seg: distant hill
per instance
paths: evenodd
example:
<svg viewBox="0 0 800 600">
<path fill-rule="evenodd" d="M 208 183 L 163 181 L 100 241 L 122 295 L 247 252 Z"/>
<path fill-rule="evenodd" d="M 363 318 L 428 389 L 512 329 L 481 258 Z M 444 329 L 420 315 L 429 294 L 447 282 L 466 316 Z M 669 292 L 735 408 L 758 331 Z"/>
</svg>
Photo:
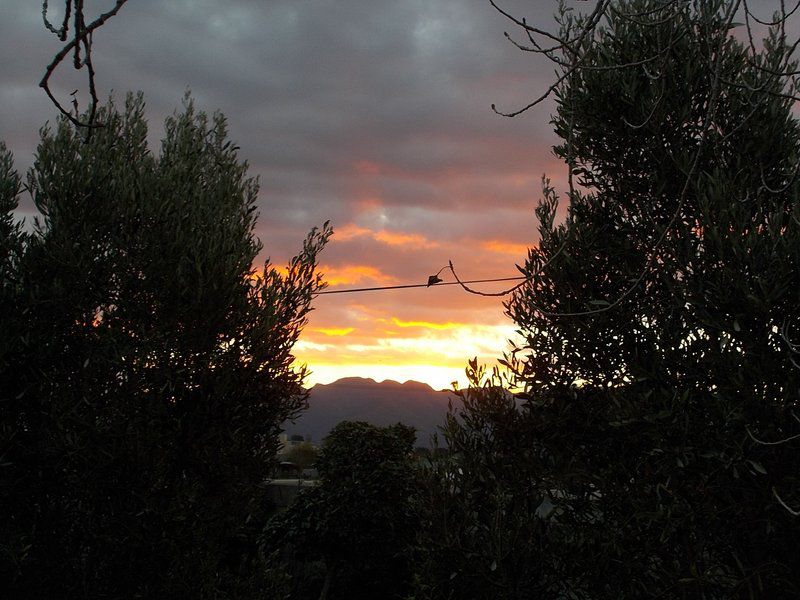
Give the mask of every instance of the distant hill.
<svg viewBox="0 0 800 600">
<path fill-rule="evenodd" d="M 400 422 L 417 428 L 417 446 L 430 446 L 430 437 L 443 422 L 448 406 L 448 401 L 457 397 L 451 392 L 434 390 L 426 384 L 414 381 L 404 383 L 388 380 L 378 383 L 371 379 L 352 377 L 338 380 L 330 384 L 317 384 L 310 390 L 309 407 L 294 423 L 288 422 L 283 425 L 287 434 L 310 435 L 313 442 L 318 444 L 336 424 L 344 420 L 361 420 L 379 426 L 391 425 Z"/>
</svg>

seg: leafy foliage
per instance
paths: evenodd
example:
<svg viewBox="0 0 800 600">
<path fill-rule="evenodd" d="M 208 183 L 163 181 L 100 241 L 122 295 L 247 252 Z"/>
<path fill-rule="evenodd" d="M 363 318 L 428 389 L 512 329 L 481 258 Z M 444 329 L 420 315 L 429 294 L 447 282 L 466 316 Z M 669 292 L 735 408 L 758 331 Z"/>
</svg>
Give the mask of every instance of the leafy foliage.
<svg viewBox="0 0 800 600">
<path fill-rule="evenodd" d="M 313 467 L 319 453 L 318 449 L 309 442 L 304 442 L 292 447 L 282 455 L 282 458 L 296 465 L 298 469 L 302 470 Z"/>
<path fill-rule="evenodd" d="M 558 197 L 547 183 L 539 208 L 541 243 L 531 251 L 523 270 L 530 279 L 506 305 L 526 341 L 506 359 L 528 399 L 521 408 L 492 399 L 491 390 L 479 392 L 480 401 L 465 402 L 462 423 L 451 422 L 445 438 L 465 466 L 448 470 L 459 497 L 444 487 L 436 506 L 453 524 L 445 561 L 455 581 L 484 582 L 471 597 L 496 597 L 501 583 L 522 598 L 536 590 L 548 597 L 599 598 L 668 598 L 793 597 L 800 594 L 796 545 L 798 522 L 791 508 L 800 505 L 797 467 L 798 397 L 797 340 L 800 299 L 800 182 L 796 176 L 800 150 L 800 131 L 786 89 L 788 79 L 770 65 L 781 64 L 789 50 L 776 25 L 754 57 L 732 34 L 731 3 L 711 0 L 687 3 L 640 0 L 613 3 L 605 25 L 571 48 L 576 67 L 557 88 L 556 132 L 564 139 L 555 152 L 567 162 L 578 186 L 570 193 L 566 222 L 557 225 Z M 489 541 L 506 532 L 508 543 L 459 544 L 473 530 Z M 505 558 L 530 557 L 530 562 L 504 570 Z M 580 31 L 582 20 L 562 20 Z M 444 585 L 431 596 L 447 597 Z M 501 514 L 514 526 L 499 524 Z M 514 540 L 520 530 L 528 540 Z"/>
<path fill-rule="evenodd" d="M 20 597 L 219 596 L 242 593 L 254 572 L 255 536 L 266 519 L 261 487 L 274 459 L 280 423 L 304 407 L 303 370 L 293 370 L 291 348 L 306 320 L 312 294 L 320 285 L 315 259 L 331 233 L 328 227 L 312 231 L 284 276 L 267 262 L 260 274 L 250 266 L 262 247 L 254 235 L 257 187 L 227 136 L 225 118 L 197 112 L 188 97 L 183 110 L 167 120 L 160 155 L 149 152 L 143 98 L 129 96 L 121 113 L 111 102 L 97 114 L 104 124 L 89 139 L 63 118 L 53 130 L 46 126 L 27 182 L 42 217 L 24 243 L 15 278 L 3 270 L 3 291 L 13 288 L 18 309 L 2 326 L 16 335 L 5 337 L 0 358 L 2 399 L 2 513 L 8 516 L 0 532 L 3 578 Z M 2 190 L 10 197 L 17 189 L 6 169 Z"/>
<path fill-rule="evenodd" d="M 452 407 L 442 431 L 450 452 L 434 454 L 430 469 L 424 472 L 424 491 L 418 499 L 422 522 L 415 560 L 415 589 L 418 598 L 506 598 L 557 597 L 557 587 L 550 585 L 557 580 L 557 573 L 551 569 L 553 556 L 548 550 L 549 540 L 545 534 L 547 524 L 536 518 L 547 505 L 546 495 L 529 475 L 534 458 L 530 451 L 530 435 L 518 409 L 518 400 L 503 387 L 500 377 L 488 377 L 474 360 L 467 371 L 474 386 L 457 392 L 461 405 Z"/>
<path fill-rule="evenodd" d="M 364 422 L 345 422 L 337 425 L 328 435 L 316 464 L 321 479 L 317 487 L 301 493 L 287 511 L 273 518 L 264 537 L 265 551 L 286 564 L 294 580 L 293 598 L 402 598 L 410 583 L 409 552 L 417 531 L 417 517 L 412 500 L 417 490 L 417 473 L 411 458 L 415 435 L 413 428 L 400 424 L 388 427 L 377 427 Z"/>
</svg>

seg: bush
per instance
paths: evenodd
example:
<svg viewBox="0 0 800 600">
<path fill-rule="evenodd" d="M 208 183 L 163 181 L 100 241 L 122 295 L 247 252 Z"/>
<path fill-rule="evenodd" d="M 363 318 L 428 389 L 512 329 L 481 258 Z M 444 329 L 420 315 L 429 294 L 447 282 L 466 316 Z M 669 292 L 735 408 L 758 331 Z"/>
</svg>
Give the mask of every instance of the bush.
<svg viewBox="0 0 800 600">
<path fill-rule="evenodd" d="M 415 436 L 413 428 L 400 424 L 389 427 L 377 427 L 364 422 L 344 422 L 337 425 L 328 436 L 316 464 L 320 475 L 319 486 L 300 493 L 286 512 L 273 518 L 268 527 L 264 539 L 265 551 L 293 577 L 293 598 L 403 598 L 410 585 L 410 554 L 417 531 L 417 516 L 413 501 L 418 491 L 418 475 L 411 457 Z"/>
</svg>

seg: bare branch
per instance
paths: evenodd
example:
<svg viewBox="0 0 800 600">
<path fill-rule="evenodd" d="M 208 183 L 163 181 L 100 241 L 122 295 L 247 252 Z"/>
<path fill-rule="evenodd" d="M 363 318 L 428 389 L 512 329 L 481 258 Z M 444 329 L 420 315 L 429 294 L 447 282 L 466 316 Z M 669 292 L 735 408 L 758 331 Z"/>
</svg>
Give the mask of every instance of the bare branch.
<svg viewBox="0 0 800 600">
<path fill-rule="evenodd" d="M 800 7 L 800 0 L 799 0 L 791 10 L 787 12 L 785 10 L 784 1 L 781 2 L 782 8 L 781 13 L 781 17 L 772 21 L 762 20 L 756 17 L 745 2 L 745 7 L 747 12 L 754 21 L 762 25 L 770 27 L 778 26 L 786 22 L 788 18 L 792 16 Z"/>
<path fill-rule="evenodd" d="M 558 36 L 549 32 L 528 25 L 526 19 L 518 19 L 499 7 L 494 0 L 490 0 L 490 4 L 500 13 L 514 23 L 522 28 L 530 34 L 534 34 L 542 36 L 556 42 L 556 46 L 553 48 L 562 48 L 564 45 L 564 40 Z"/>
<path fill-rule="evenodd" d="M 47 18 L 48 4 L 46 0 L 43 4 L 43 15 L 46 27 L 65 42 L 67 36 L 70 11 L 74 11 L 73 37 L 55 56 L 51 62 L 46 68 L 45 73 L 39 84 L 56 107 L 65 117 L 77 127 L 96 128 L 103 125 L 94 122 L 98 103 L 95 82 L 95 73 L 91 59 L 92 39 L 93 32 L 118 13 L 127 0 L 116 0 L 114 7 L 99 16 L 87 26 L 84 20 L 83 10 L 84 6 L 83 0 L 75 0 L 74 6 L 71 0 L 66 0 L 66 12 L 62 28 L 57 30 L 51 25 Z M 72 51 L 74 68 L 78 70 L 85 66 L 87 67 L 89 89 L 91 99 L 88 121 L 84 122 L 79 119 L 77 115 L 73 116 L 70 111 L 66 110 L 54 95 L 49 85 L 50 79 L 56 69 Z M 83 58 L 80 57 L 83 50 Z"/>
<path fill-rule="evenodd" d="M 48 0 L 43 0 L 42 16 L 46 28 L 57 36 L 62 41 L 66 41 L 66 37 L 68 29 L 69 20 L 71 15 L 72 5 L 72 0 L 66 0 L 65 12 L 62 24 L 60 29 L 56 29 L 50 22 L 47 17 L 48 9 Z"/>
<path fill-rule="evenodd" d="M 493 111 L 499 115 L 507 117 L 514 117 L 541 103 L 551 95 L 565 79 L 573 73 L 583 64 L 585 57 L 578 58 L 580 44 L 592 37 L 611 0 L 599 0 L 581 28 L 580 33 L 573 38 L 569 38 L 569 31 L 564 37 L 558 36 L 531 26 L 524 20 L 517 19 L 498 7 L 494 0 L 490 0 L 491 5 L 499 12 L 524 29 L 530 35 L 535 33 L 556 41 L 557 45 L 549 49 L 539 49 L 538 52 L 547 56 L 554 62 L 566 69 L 557 79 L 540 97 L 520 109 L 510 112 L 499 111 L 493 103 L 491 107 Z M 568 50 L 572 56 L 572 60 L 567 63 L 554 57 L 553 53 L 559 50 Z"/>
<path fill-rule="evenodd" d="M 556 259 L 561 254 L 565 247 L 569 238 L 566 235 L 559 248 L 537 269 L 535 273 L 528 275 L 524 280 L 510 288 L 500 292 L 488 293 L 473 289 L 466 285 L 466 282 L 462 281 L 455 270 L 452 261 L 448 261 L 448 265 L 440 269 L 439 273 L 446 268 L 450 270 L 459 285 L 466 291 L 472 294 L 487 297 L 498 297 L 507 295 L 512 293 L 526 284 L 531 282 L 534 277 L 540 273 Z"/>
</svg>

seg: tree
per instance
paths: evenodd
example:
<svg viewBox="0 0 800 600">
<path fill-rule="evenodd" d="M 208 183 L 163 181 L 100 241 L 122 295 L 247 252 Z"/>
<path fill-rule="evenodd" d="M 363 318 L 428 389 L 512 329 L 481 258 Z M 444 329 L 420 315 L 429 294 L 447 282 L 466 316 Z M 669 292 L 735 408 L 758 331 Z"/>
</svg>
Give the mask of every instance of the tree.
<svg viewBox="0 0 800 600">
<path fill-rule="evenodd" d="M 429 468 L 423 471 L 423 492 L 417 496 L 422 521 L 415 556 L 415 590 L 417 598 L 489 598 L 520 599 L 565 596 L 567 587 L 558 583 L 558 571 L 550 564 L 557 559 L 551 551 L 545 523 L 537 518 L 548 505 L 545 492 L 529 474 L 533 460 L 530 433 L 518 410 L 518 400 L 504 388 L 499 373 L 489 376 L 473 359 L 467 371 L 472 387 L 456 392 L 462 402 L 452 407 L 441 430 L 448 449 L 447 453 L 434 452 Z"/>
<path fill-rule="evenodd" d="M 18 323 L 19 304 L 18 299 L 19 263 L 25 238 L 22 228 L 22 224 L 15 219 L 14 213 L 18 205 L 18 197 L 22 189 L 20 177 L 13 168 L 13 158 L 4 143 L 0 141 L 0 310 L 5 317 L 0 323 L 0 356 L 4 357 L 8 355 L 8 348 L 13 345 L 11 340 L 16 336 L 14 324 Z"/>
<path fill-rule="evenodd" d="M 149 152 L 143 98 L 129 96 L 121 113 L 111 102 L 97 113 L 104 125 L 88 139 L 64 118 L 54 129 L 45 127 L 27 185 L 42 216 L 24 244 L 15 277 L 4 276 L 3 291 L 12 286 L 19 309 L 2 327 L 15 333 L 1 349 L 3 509 L 3 577 L 18 597 L 218 596 L 240 593 L 254 574 L 255 539 L 267 517 L 262 488 L 274 461 L 280 424 L 305 406 L 304 370 L 293 368 L 291 350 L 309 311 L 312 296 L 320 285 L 315 259 L 332 232 L 327 226 L 312 232 L 283 275 L 267 261 L 261 273 L 251 267 L 262 246 L 254 235 L 257 187 L 227 136 L 225 117 L 198 112 L 188 97 L 183 111 L 167 120 L 160 156 Z"/>
<path fill-rule="evenodd" d="M 20 223 L 16 221 L 13 214 L 18 205 L 18 199 L 21 189 L 21 180 L 13 167 L 13 158 L 4 143 L 0 142 L 0 311 L 3 316 L 0 320 L 0 389 L 7 390 L 7 374 L 13 361 L 14 351 L 18 349 L 25 333 L 22 324 L 23 307 L 20 302 L 19 277 L 19 264 L 25 238 Z M 29 522 L 23 515 L 12 510 L 16 503 L 8 500 L 18 495 L 17 483 L 25 478 L 25 465 L 14 461 L 11 449 L 19 442 L 20 426 L 11 415 L 8 392 L 0 391 L 0 446 L 0 512 L 6 516 L 0 528 L 0 551 L 4 556 L 0 569 L 0 575 L 7 581 L 11 576 L 11 572 L 16 569 L 26 546 Z"/>
<path fill-rule="evenodd" d="M 316 465 L 320 475 L 319 486 L 300 493 L 286 512 L 273 518 L 268 527 L 264 542 L 265 552 L 273 555 L 276 561 L 283 561 L 294 580 L 295 598 L 402 598 L 410 585 L 410 552 L 417 530 L 417 518 L 413 500 L 416 494 L 417 474 L 411 457 L 415 436 L 413 428 L 400 424 L 388 427 L 377 427 L 364 422 L 344 422 L 337 425 L 326 438 Z M 313 578 L 314 565 L 322 566 L 322 573 Z"/>
<path fill-rule="evenodd" d="M 283 456 L 284 459 L 295 464 L 301 471 L 313 466 L 319 453 L 318 449 L 309 442 L 303 442 L 295 446 L 292 446 Z"/>
<path fill-rule="evenodd" d="M 547 183 L 538 210 L 541 240 L 522 268 L 528 279 L 505 306 L 526 340 L 505 359 L 528 397 L 523 409 L 479 421 L 488 441 L 467 445 L 482 430 L 465 421 L 465 433 L 450 436 L 451 447 L 489 465 L 505 434 L 513 430 L 526 457 L 519 474 L 503 488 L 518 503 L 529 493 L 548 500 L 530 519 L 531 545 L 546 549 L 545 595 L 567 594 L 576 598 L 710 598 L 795 597 L 800 591 L 796 543 L 800 500 L 797 470 L 797 340 L 800 311 L 800 182 L 797 178 L 800 130 L 791 108 L 796 99 L 794 45 L 787 37 L 787 13 L 778 11 L 761 46 L 749 41 L 753 14 L 747 3 L 721 0 L 598 2 L 586 17 L 562 10 L 560 31 L 545 49 L 541 30 L 515 18 L 532 42 L 526 48 L 554 58 L 561 71 L 552 89 L 558 104 L 553 126 L 563 141 L 555 150 L 570 168 L 567 220 L 557 224 L 558 197 Z M 488 526 L 480 515 L 473 526 Z M 482 414 L 467 404 L 466 414 Z"/>
</svg>

